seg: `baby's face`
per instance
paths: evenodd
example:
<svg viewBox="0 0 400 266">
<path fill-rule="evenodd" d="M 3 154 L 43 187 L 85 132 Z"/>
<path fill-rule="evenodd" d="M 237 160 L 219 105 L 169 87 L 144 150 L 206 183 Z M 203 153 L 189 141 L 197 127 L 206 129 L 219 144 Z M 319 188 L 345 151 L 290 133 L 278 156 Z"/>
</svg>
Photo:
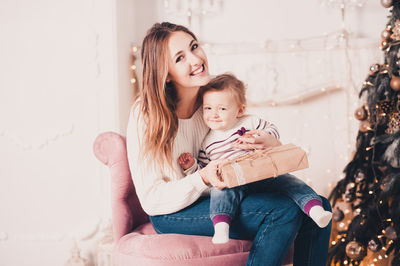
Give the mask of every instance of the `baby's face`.
<svg viewBox="0 0 400 266">
<path fill-rule="evenodd" d="M 208 127 L 214 130 L 223 130 L 230 129 L 234 124 L 237 118 L 243 115 L 244 110 L 244 106 L 238 104 L 236 100 L 232 91 L 228 90 L 216 91 L 212 90 L 207 92 L 203 96 L 203 118 Z"/>
</svg>

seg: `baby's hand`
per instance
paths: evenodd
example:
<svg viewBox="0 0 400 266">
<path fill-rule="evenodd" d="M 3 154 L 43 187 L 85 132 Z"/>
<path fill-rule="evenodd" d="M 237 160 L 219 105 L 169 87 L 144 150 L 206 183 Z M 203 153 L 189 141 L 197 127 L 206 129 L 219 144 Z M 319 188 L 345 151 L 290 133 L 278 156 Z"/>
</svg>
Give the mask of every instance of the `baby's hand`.
<svg viewBox="0 0 400 266">
<path fill-rule="evenodd" d="M 265 131 L 261 130 L 250 130 L 236 140 L 231 146 L 231 147 L 235 149 L 250 150 L 261 150 L 266 149 L 271 147 L 280 146 L 281 144 L 282 143 L 273 136 Z"/>
<path fill-rule="evenodd" d="M 189 169 L 195 162 L 194 158 L 191 153 L 184 153 L 179 156 L 178 161 L 179 164 L 182 169 L 185 170 Z"/>
</svg>

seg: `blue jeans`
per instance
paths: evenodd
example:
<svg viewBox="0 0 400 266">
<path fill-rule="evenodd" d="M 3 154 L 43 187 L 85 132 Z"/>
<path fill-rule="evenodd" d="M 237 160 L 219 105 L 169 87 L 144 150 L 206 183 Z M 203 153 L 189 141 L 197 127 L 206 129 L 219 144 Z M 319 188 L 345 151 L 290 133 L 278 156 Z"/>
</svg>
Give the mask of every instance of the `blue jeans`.
<svg viewBox="0 0 400 266">
<path fill-rule="evenodd" d="M 237 239 L 253 239 L 253 244 L 246 265 L 256 265 L 281 266 L 284 259 L 293 241 L 295 246 L 294 257 L 294 265 L 320 266 L 326 264 L 331 225 L 321 229 L 307 216 L 300 210 L 293 200 L 279 192 L 275 191 L 266 193 L 262 182 L 256 182 L 247 185 L 235 219 L 231 222 L 230 237 Z M 188 207 L 175 213 L 149 217 L 157 233 L 173 233 L 195 235 L 212 236 L 214 232 L 213 224 L 209 216 L 210 212 L 210 197 L 202 197 Z M 323 205 L 326 210 L 331 210 L 328 200 L 321 197 Z"/>
<path fill-rule="evenodd" d="M 274 178 L 270 178 L 257 182 L 257 186 L 262 186 L 264 192 L 270 192 L 275 191 L 280 192 L 293 200 L 300 208 L 303 212 L 306 203 L 313 199 L 321 201 L 321 199 L 314 190 L 301 180 L 290 174 L 286 174 Z M 213 188 L 211 189 L 210 202 L 210 219 L 217 215 L 227 215 L 233 220 L 235 217 L 241 201 L 246 194 L 245 191 L 248 185 L 244 185 L 242 186 L 220 190 Z"/>
</svg>

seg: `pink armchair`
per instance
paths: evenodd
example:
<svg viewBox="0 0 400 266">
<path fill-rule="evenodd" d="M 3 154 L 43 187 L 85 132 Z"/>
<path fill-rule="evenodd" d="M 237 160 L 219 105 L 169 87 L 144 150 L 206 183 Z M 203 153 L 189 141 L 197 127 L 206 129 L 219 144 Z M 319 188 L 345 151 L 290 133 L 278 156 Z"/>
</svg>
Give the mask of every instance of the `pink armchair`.
<svg viewBox="0 0 400 266">
<path fill-rule="evenodd" d="M 117 133 L 107 132 L 99 135 L 94 142 L 94 154 L 100 161 L 109 167 L 111 175 L 111 191 L 113 230 L 115 245 L 113 253 L 114 266 L 130 266 L 134 265 L 153 266 L 200 265 L 218 265 L 241 266 L 245 265 L 251 246 L 251 241 L 239 240 L 230 240 L 227 244 L 217 245 L 212 244 L 211 237 L 174 234 L 157 234 L 149 221 L 148 217 L 141 207 L 132 181 L 127 158 L 125 138 Z M 290 263 L 292 255 L 288 255 L 284 263 Z"/>
</svg>

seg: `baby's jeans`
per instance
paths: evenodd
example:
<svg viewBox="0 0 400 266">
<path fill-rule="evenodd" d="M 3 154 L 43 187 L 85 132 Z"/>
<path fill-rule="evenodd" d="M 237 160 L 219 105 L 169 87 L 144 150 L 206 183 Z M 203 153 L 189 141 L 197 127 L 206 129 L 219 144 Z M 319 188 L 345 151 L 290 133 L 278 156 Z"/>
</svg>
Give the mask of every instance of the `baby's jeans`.
<svg viewBox="0 0 400 266">
<path fill-rule="evenodd" d="M 316 200 L 321 202 L 320 196 L 310 187 L 300 179 L 290 174 L 285 174 L 274 178 L 270 178 L 256 182 L 257 186 L 266 192 L 277 192 L 287 196 L 293 200 L 299 207 L 302 211 L 308 214 L 305 208 L 306 204 L 312 200 Z M 211 219 L 218 215 L 227 215 L 233 220 L 237 212 L 241 202 L 248 188 L 249 184 L 245 185 L 221 190 L 214 188 L 211 189 L 210 200 L 210 215 Z"/>
</svg>

